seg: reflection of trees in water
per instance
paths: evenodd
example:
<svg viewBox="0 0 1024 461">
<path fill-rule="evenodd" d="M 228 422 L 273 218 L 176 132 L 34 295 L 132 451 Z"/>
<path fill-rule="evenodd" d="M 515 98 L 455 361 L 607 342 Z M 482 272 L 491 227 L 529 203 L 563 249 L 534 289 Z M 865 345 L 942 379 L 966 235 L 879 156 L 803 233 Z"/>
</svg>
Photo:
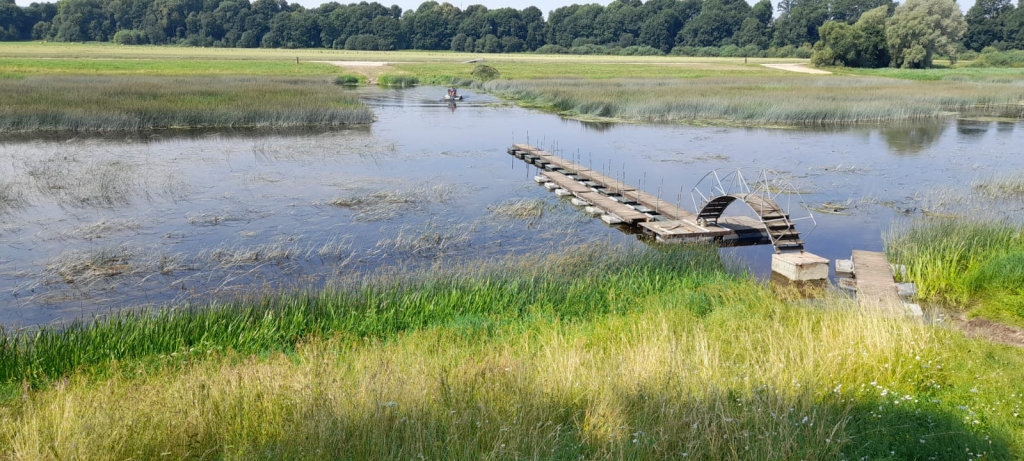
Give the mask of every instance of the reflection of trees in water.
<svg viewBox="0 0 1024 461">
<path fill-rule="evenodd" d="M 578 124 L 588 131 L 605 132 L 611 130 L 617 123 L 611 122 L 605 122 L 583 121 L 562 118 L 562 122 L 567 123 Z"/>
<path fill-rule="evenodd" d="M 880 132 L 891 152 L 900 155 L 911 155 L 916 154 L 933 145 L 939 140 L 946 126 L 946 122 L 938 122 L 933 124 L 898 126 L 891 127 L 883 129 Z"/>
<path fill-rule="evenodd" d="M 996 123 L 996 131 L 999 133 L 1012 133 L 1017 125 L 1017 122 L 1005 122 L 1001 121 Z"/>
<path fill-rule="evenodd" d="M 990 128 L 991 123 L 985 121 L 973 120 L 957 119 L 957 133 L 965 137 L 975 138 L 980 136 L 987 132 Z"/>
</svg>

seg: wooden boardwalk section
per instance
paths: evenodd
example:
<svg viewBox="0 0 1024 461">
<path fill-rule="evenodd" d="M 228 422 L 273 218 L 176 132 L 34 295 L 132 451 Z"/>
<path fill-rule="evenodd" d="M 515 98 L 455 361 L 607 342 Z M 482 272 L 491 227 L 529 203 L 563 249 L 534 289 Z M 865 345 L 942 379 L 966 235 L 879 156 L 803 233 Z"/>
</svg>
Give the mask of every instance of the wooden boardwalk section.
<svg viewBox="0 0 1024 461">
<path fill-rule="evenodd" d="M 871 251 L 853 250 L 852 257 L 858 303 L 864 306 L 901 306 L 901 302 L 891 267 L 884 253 Z"/>
<path fill-rule="evenodd" d="M 624 224 L 636 227 L 660 241 L 669 242 L 698 241 L 714 241 L 733 246 L 764 244 L 772 244 L 768 230 L 760 220 L 748 217 L 721 217 L 713 224 L 699 225 L 697 215 L 623 182 L 582 166 L 566 159 L 525 144 L 515 144 L 508 149 L 508 153 L 542 170 L 543 181 L 551 182 L 567 193 L 590 204 L 601 212 Z"/>
</svg>

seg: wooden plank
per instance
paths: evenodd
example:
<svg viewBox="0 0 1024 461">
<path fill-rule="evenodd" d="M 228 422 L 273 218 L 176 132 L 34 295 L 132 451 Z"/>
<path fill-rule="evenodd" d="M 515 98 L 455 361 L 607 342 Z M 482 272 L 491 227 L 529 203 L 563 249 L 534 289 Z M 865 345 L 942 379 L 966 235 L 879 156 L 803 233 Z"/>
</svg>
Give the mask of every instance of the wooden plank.
<svg viewBox="0 0 1024 461">
<path fill-rule="evenodd" d="M 660 214 L 674 220 L 684 220 L 695 221 L 696 215 L 686 210 L 669 203 L 643 191 L 635 190 L 623 192 L 623 196 L 653 210 L 655 210 Z"/>
<path fill-rule="evenodd" d="M 526 151 L 530 152 L 537 151 L 538 149 L 532 146 L 525 144 L 514 144 L 512 145 L 513 149 L 520 151 Z"/>
<path fill-rule="evenodd" d="M 898 293 L 890 265 L 884 253 L 858 250 L 853 250 L 852 255 L 857 291 L 857 296 L 859 304 L 894 305 L 899 303 Z"/>
<path fill-rule="evenodd" d="M 639 223 L 640 226 L 644 228 L 665 240 L 712 238 L 731 234 L 730 230 L 716 227 L 712 229 L 701 228 L 690 222 L 679 220 L 669 220 L 665 221 L 652 221 Z"/>
<path fill-rule="evenodd" d="M 567 190 L 575 195 L 582 193 L 592 192 L 590 188 L 583 184 L 563 174 L 552 171 L 544 171 L 543 175 L 562 188 Z"/>
<path fill-rule="evenodd" d="M 589 202 L 594 206 L 603 210 L 608 213 L 613 214 L 629 224 L 634 224 L 640 222 L 645 222 L 651 220 L 651 217 L 604 195 L 596 192 L 579 193 L 579 197 Z"/>
</svg>

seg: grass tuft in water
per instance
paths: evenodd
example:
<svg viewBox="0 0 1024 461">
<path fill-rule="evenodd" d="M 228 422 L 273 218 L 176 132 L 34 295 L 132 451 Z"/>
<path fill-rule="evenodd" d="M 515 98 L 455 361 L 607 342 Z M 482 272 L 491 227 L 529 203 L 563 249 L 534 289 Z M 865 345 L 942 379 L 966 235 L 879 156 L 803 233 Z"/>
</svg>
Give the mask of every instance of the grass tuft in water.
<svg viewBox="0 0 1024 461">
<path fill-rule="evenodd" d="M 995 177 L 986 180 L 978 181 L 972 184 L 972 189 L 976 192 L 991 198 L 1002 199 L 1015 199 L 1024 198 L 1024 178 L 1020 174 Z"/>
<path fill-rule="evenodd" d="M 409 74 L 384 74 L 378 77 L 378 83 L 380 86 L 397 87 L 404 88 L 414 86 L 419 84 L 419 77 Z"/>
</svg>

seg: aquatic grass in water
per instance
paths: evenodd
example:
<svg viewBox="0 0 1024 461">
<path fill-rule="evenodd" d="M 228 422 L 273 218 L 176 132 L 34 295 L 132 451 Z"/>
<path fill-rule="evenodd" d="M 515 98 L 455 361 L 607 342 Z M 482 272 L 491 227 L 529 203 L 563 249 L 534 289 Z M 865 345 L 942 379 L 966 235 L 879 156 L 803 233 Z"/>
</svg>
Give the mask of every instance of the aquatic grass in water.
<svg viewBox="0 0 1024 461">
<path fill-rule="evenodd" d="M 780 77 L 754 77 L 708 78 L 685 80 L 624 79 L 606 80 L 558 79 L 519 81 L 495 80 L 481 84 L 485 90 L 527 105 L 555 111 L 568 116 L 617 119 L 645 122 L 713 122 L 768 126 L 829 126 L 849 124 L 869 124 L 934 119 L 957 113 L 964 115 L 1021 118 L 1024 114 L 1024 87 L 1004 84 L 964 84 L 953 82 L 917 82 L 861 77 Z"/>
<path fill-rule="evenodd" d="M 17 209 L 23 208 L 27 203 L 24 192 L 13 182 L 5 179 L 0 179 L 0 216 Z"/>
<path fill-rule="evenodd" d="M 535 316 L 569 319 L 633 310 L 633 301 L 671 287 L 693 286 L 720 281 L 727 284 L 731 277 L 722 269 L 713 248 L 681 248 L 663 251 L 629 251 L 595 245 L 545 259 L 506 260 L 474 267 L 436 268 L 428 273 L 382 276 L 319 292 L 284 294 L 257 294 L 231 303 L 209 306 L 187 306 L 155 312 L 114 314 L 88 322 L 77 322 L 61 329 L 45 327 L 31 334 L 8 333 L 0 336 L 0 383 L 14 383 L 29 380 L 41 385 L 81 367 L 100 365 L 111 361 L 138 360 L 194 349 L 232 349 L 244 354 L 292 349 L 303 338 L 343 333 L 357 336 L 386 337 L 402 331 L 443 323 L 465 316 L 481 316 L 507 322 Z"/>
<path fill-rule="evenodd" d="M 5 103 L 0 109 L 0 133 L 39 132 L 130 132 L 156 129 L 330 127 L 372 123 L 372 113 L 358 102 L 354 96 L 345 94 L 325 80 L 316 78 L 166 77 L 66 77 L 33 77 L 17 80 L 0 80 L 0 90 L 5 96 Z"/>
<path fill-rule="evenodd" d="M 381 86 L 398 87 L 402 88 L 414 86 L 419 84 L 419 77 L 409 74 L 384 74 L 378 77 L 378 84 Z"/>
<path fill-rule="evenodd" d="M 907 269 L 906 280 L 916 283 L 919 298 L 924 300 L 944 303 L 959 308 L 966 308 L 1002 293 L 1013 286 L 1020 269 L 1017 265 L 1021 260 L 1016 255 L 1024 252 L 1024 234 L 1019 226 L 1005 222 L 973 222 L 962 219 L 932 219 L 917 222 L 906 227 L 894 227 L 884 238 L 886 252 L 892 263 L 905 265 Z"/>
<path fill-rule="evenodd" d="M 1019 172 L 1016 174 L 994 177 L 986 180 L 977 181 L 972 185 L 972 189 L 976 192 L 988 197 L 999 199 L 1017 199 L 1024 198 L 1024 177 Z"/>
</svg>

